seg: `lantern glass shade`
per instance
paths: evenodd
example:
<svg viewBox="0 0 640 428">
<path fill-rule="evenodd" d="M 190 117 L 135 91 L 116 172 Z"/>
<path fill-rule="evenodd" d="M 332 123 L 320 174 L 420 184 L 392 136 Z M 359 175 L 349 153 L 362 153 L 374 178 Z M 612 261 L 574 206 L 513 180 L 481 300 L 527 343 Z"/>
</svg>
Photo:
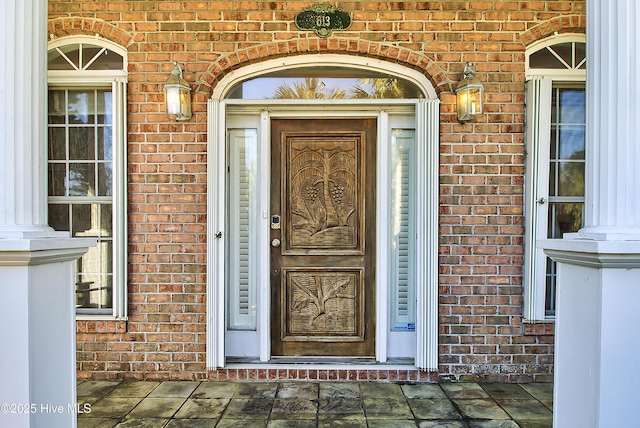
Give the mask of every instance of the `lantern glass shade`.
<svg viewBox="0 0 640 428">
<path fill-rule="evenodd" d="M 186 120 L 190 119 L 192 115 L 191 110 L 191 90 L 187 83 L 182 77 L 182 72 L 177 64 L 170 77 L 166 82 L 164 90 L 165 96 L 166 114 L 176 119 L 174 120 Z"/>
<path fill-rule="evenodd" d="M 469 64 L 465 68 L 465 78 L 461 81 L 456 90 L 457 114 L 458 120 L 463 121 L 470 120 L 483 113 L 483 87 L 479 79 L 474 77 Z"/>
</svg>

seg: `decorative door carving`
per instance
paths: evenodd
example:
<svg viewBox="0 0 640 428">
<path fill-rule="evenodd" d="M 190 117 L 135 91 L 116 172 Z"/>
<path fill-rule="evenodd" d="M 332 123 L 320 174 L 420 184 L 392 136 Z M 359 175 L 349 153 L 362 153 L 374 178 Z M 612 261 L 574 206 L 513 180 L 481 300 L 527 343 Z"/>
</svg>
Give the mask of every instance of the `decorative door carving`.
<svg viewBox="0 0 640 428">
<path fill-rule="evenodd" d="M 271 247 L 272 356 L 374 356 L 375 318 L 375 164 L 376 121 L 372 119 L 299 120 L 274 120 L 272 124 L 271 207 L 272 213 Z"/>
</svg>

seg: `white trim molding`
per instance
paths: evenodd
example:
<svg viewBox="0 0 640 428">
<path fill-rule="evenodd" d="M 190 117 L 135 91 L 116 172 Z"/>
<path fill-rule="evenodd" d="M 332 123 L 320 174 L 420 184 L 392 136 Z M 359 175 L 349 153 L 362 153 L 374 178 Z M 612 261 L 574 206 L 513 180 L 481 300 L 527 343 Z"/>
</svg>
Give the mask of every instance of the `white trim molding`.
<svg viewBox="0 0 640 428">
<path fill-rule="evenodd" d="M 417 272 L 416 270 L 416 296 L 417 300 L 416 315 L 416 325 L 417 347 L 415 364 L 418 368 L 428 371 L 436 371 L 438 367 L 438 241 L 439 191 L 439 99 L 421 100 L 416 105 L 416 140 L 422 143 L 417 145 L 416 150 L 418 165 L 417 169 L 416 234 L 417 243 L 416 248 Z"/>
<path fill-rule="evenodd" d="M 225 328 L 225 212 L 226 204 L 225 169 L 225 105 L 218 100 L 209 99 L 208 104 L 208 130 L 209 142 L 207 150 L 207 237 L 207 281 L 206 286 L 207 298 L 206 317 L 207 321 L 206 332 L 206 365 L 209 370 L 224 366 L 225 360 L 224 338 Z"/>
<path fill-rule="evenodd" d="M 365 70 L 400 77 L 414 83 L 425 95 L 428 100 L 438 98 L 435 90 L 425 75 L 417 70 L 410 69 L 395 63 L 352 55 L 328 54 L 310 54 L 274 59 L 248 65 L 239 69 L 231 71 L 220 80 L 215 87 L 211 99 L 224 99 L 226 95 L 237 83 L 270 73 L 285 70 L 315 67 L 348 68 Z"/>
</svg>

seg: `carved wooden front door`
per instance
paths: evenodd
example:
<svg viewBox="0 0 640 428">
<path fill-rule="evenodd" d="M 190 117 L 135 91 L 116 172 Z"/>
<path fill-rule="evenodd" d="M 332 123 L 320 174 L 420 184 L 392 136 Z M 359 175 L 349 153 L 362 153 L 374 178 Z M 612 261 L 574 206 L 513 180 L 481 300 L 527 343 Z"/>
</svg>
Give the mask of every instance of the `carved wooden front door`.
<svg viewBox="0 0 640 428">
<path fill-rule="evenodd" d="M 273 356 L 375 356 L 375 161 L 376 119 L 309 119 L 305 120 L 273 119 L 272 123 L 271 206 L 271 343 Z"/>
</svg>

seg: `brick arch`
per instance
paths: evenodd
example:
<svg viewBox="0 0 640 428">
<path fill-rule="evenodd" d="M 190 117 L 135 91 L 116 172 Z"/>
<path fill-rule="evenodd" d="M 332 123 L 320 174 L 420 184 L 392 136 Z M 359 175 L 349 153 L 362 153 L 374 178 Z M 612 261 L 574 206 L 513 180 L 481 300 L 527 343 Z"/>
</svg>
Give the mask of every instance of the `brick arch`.
<svg viewBox="0 0 640 428">
<path fill-rule="evenodd" d="M 244 48 L 220 57 L 212 64 L 199 80 L 197 84 L 197 92 L 211 93 L 218 81 L 226 74 L 245 65 L 286 56 L 313 54 L 347 54 L 373 58 L 400 64 L 423 73 L 430 80 L 437 94 L 452 91 L 454 84 L 447 76 L 446 72 L 431 58 L 421 52 L 377 42 L 342 38 L 316 39 L 301 38 L 285 41 L 275 42 Z"/>
<path fill-rule="evenodd" d="M 571 32 L 576 33 L 584 33 L 586 30 L 586 15 L 582 14 L 576 15 L 569 15 L 557 17 L 544 22 L 531 28 L 527 31 L 521 34 L 521 39 L 525 47 L 527 47 L 533 43 L 543 39 L 556 33 L 567 33 Z"/>
<path fill-rule="evenodd" d="M 103 20 L 99 19 L 84 17 L 63 17 L 48 20 L 48 31 L 49 39 L 54 37 L 59 38 L 74 35 L 98 35 L 103 37 L 108 40 L 120 45 L 126 48 L 133 43 L 133 36 L 129 33 Z"/>
</svg>

